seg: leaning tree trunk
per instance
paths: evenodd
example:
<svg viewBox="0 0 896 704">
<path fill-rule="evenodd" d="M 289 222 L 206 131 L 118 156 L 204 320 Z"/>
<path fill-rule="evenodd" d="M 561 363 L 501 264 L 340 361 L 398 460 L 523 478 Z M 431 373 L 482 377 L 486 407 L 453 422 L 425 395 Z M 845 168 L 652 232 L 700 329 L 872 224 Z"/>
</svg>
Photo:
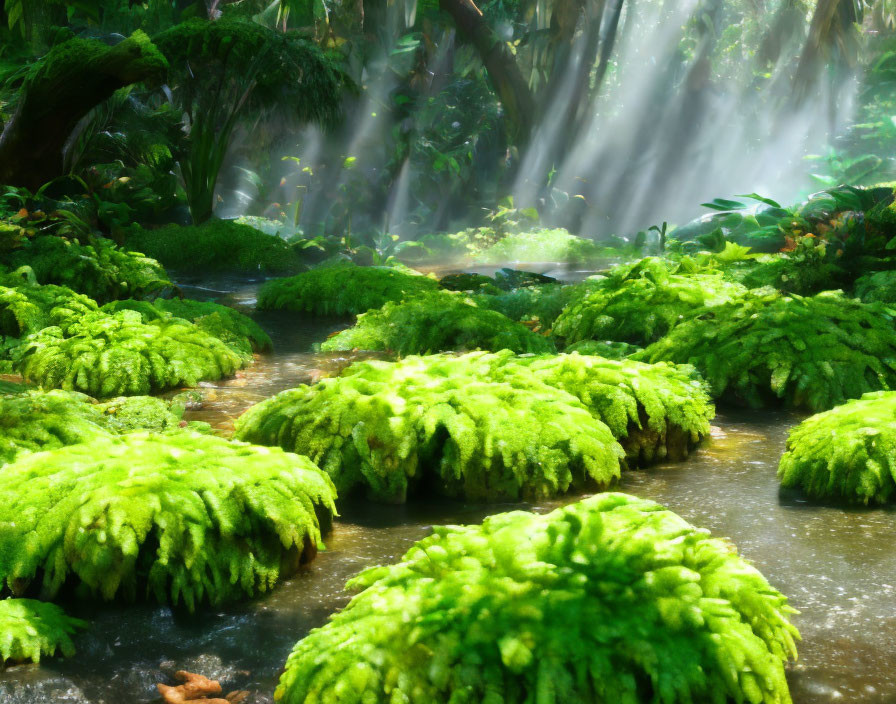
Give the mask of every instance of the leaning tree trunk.
<svg viewBox="0 0 896 704">
<path fill-rule="evenodd" d="M 517 146 L 525 145 L 531 136 L 534 120 L 535 104 L 527 83 L 520 70 L 512 53 L 503 40 L 494 32 L 473 0 L 439 0 L 439 7 L 451 15 L 460 33 L 471 42 L 479 54 L 494 88 L 500 99 L 508 121 L 508 137 L 510 142 Z"/>
<path fill-rule="evenodd" d="M 35 190 L 45 183 L 63 174 L 63 150 L 67 140 L 81 118 L 120 88 L 140 81 L 163 79 L 167 65 L 164 58 L 144 33 L 138 32 L 113 47 L 96 40 L 72 39 L 53 48 L 25 80 L 17 107 L 0 135 L 0 184 L 20 186 Z"/>
</svg>

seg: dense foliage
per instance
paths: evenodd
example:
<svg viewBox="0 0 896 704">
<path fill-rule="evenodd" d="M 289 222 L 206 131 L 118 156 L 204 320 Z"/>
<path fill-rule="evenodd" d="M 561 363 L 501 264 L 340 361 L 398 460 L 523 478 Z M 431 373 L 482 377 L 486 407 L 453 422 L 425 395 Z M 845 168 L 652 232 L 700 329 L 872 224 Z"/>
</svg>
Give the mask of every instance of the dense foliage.
<svg viewBox="0 0 896 704">
<path fill-rule="evenodd" d="M 38 283 L 64 285 L 101 303 L 122 298 L 151 298 L 173 286 L 162 266 L 156 261 L 140 254 L 122 249 L 107 239 L 95 238 L 88 244 L 82 244 L 59 237 L 46 236 L 35 238 L 25 247 L 16 251 L 10 259 L 11 267 L 27 265 L 34 271 Z"/>
<path fill-rule="evenodd" d="M 78 630 L 87 626 L 86 622 L 67 616 L 59 606 L 31 599 L 15 598 L 0 600 L 0 667 L 6 661 L 19 662 L 26 661 L 39 662 L 42 656 L 52 656 L 58 651 L 67 656 L 73 655 L 75 650 L 71 638 Z"/>
<path fill-rule="evenodd" d="M 84 596 L 132 599 L 150 597 L 164 603 L 182 604 L 191 610 L 204 601 L 214 604 L 267 591 L 282 576 L 312 558 L 335 510 L 332 482 L 306 458 L 276 450 L 231 443 L 223 439 L 184 431 L 168 435 L 131 434 L 115 439 L 103 439 L 27 456 L 0 470 L 0 502 L 5 508 L 0 524 L 0 579 L 15 594 L 39 592 L 51 599 L 69 582 Z"/>
<path fill-rule="evenodd" d="M 645 361 L 666 360 L 694 365 L 709 383 L 712 395 L 755 407 L 775 403 L 815 411 L 827 409 L 868 392 L 896 388 L 896 334 L 893 314 L 889 309 L 848 299 L 835 291 L 808 298 L 770 294 L 752 296 L 702 310 L 678 325 L 666 336 L 636 356 Z"/>
<path fill-rule="evenodd" d="M 861 276 L 856 280 L 854 290 L 855 296 L 865 302 L 896 303 L 896 271 L 880 271 Z"/>
<path fill-rule="evenodd" d="M 896 496 L 896 392 L 873 392 L 809 418 L 792 430 L 788 438 L 787 450 L 780 462 L 778 473 L 782 486 L 800 488 L 814 499 L 830 499 L 865 504 L 882 504 L 891 502 Z"/>
<path fill-rule="evenodd" d="M 597 282 L 586 281 L 575 285 L 547 284 L 520 287 L 507 291 L 484 293 L 473 298 L 480 307 L 497 311 L 516 321 L 524 321 L 535 325 L 542 330 L 549 330 L 565 308 L 586 295 L 593 288 L 597 286 Z"/>
<path fill-rule="evenodd" d="M 712 538 L 656 503 L 623 494 L 601 494 L 542 516 L 518 511 L 488 517 L 481 525 L 440 527 L 409 550 L 396 565 L 370 568 L 349 582 L 349 588 L 363 590 L 327 625 L 311 632 L 292 651 L 275 697 L 282 704 L 335 701 L 345 704 L 408 702 L 611 702 L 638 704 L 642 702 L 747 701 L 757 704 L 782 704 L 790 701 L 783 662 L 796 656 L 796 630 L 787 620 L 793 611 L 782 596 L 725 541 Z"/>
<path fill-rule="evenodd" d="M 649 258 L 632 265 L 618 267 L 598 288 L 567 306 L 556 320 L 553 334 L 568 344 L 588 339 L 609 340 L 646 345 L 665 335 L 681 318 L 706 305 L 717 305 L 743 295 L 747 289 L 713 274 L 682 275 L 669 273 L 667 264 L 659 260 Z"/>
<path fill-rule="evenodd" d="M 520 353 L 552 351 L 553 345 L 548 339 L 495 311 L 482 309 L 462 294 L 440 291 L 422 295 L 400 302 L 388 303 L 381 308 L 359 315 L 355 325 L 327 340 L 321 346 L 321 351 L 379 350 L 396 352 L 402 354 L 417 354 L 453 350 L 485 349 L 494 351 L 505 349 Z"/>
<path fill-rule="evenodd" d="M 362 486 L 376 500 L 402 502 L 416 490 L 472 500 L 503 500 L 552 496 L 572 488 L 591 486 L 605 487 L 618 477 L 623 452 L 607 425 L 593 417 L 576 397 L 521 373 L 495 382 L 482 377 L 480 355 L 467 355 L 448 365 L 445 357 L 410 357 L 399 363 L 367 362 L 353 364 L 342 377 L 321 380 L 317 384 L 290 389 L 249 409 L 237 422 L 235 438 L 265 445 L 276 445 L 309 457 L 331 476 L 341 494 Z"/>
<path fill-rule="evenodd" d="M 359 314 L 382 306 L 387 303 L 400 301 L 413 295 L 436 290 L 438 285 L 435 280 L 412 273 L 405 269 L 381 266 L 358 266 L 348 263 L 339 263 L 334 265 L 317 268 L 289 278 L 272 280 L 263 285 L 259 292 L 258 307 L 263 310 L 289 310 L 314 314 L 339 316 Z"/>
<path fill-rule="evenodd" d="M 153 230 L 134 228 L 128 232 L 126 243 L 130 249 L 142 252 L 177 272 L 196 273 L 218 272 L 252 274 L 288 274 L 298 270 L 301 265 L 296 254 L 283 239 L 259 231 L 249 226 L 226 220 L 212 219 L 199 226 L 170 225 Z"/>
<path fill-rule="evenodd" d="M 554 262 L 579 265 L 592 263 L 602 258 L 617 257 L 619 252 L 608 247 L 599 245 L 589 239 L 576 236 L 563 229 L 537 230 L 508 234 L 479 254 L 476 259 L 483 262 L 502 264 L 508 262 Z"/>
<path fill-rule="evenodd" d="M 143 395 L 179 386 L 194 386 L 201 380 L 214 380 L 231 375 L 249 361 L 223 342 L 183 319 L 173 318 L 144 323 L 136 311 L 125 310 L 112 314 L 100 312 L 84 315 L 66 330 L 56 326 L 45 328 L 27 337 L 13 353 L 16 367 L 26 379 L 45 387 L 80 391 L 98 398 L 126 395 Z"/>
<path fill-rule="evenodd" d="M 247 316 L 230 307 L 210 302 L 204 302 L 187 299 L 158 299 L 151 303 L 145 301 L 125 300 L 105 305 L 103 310 L 111 312 L 127 309 L 138 311 L 144 323 L 173 318 L 179 318 L 193 323 L 199 328 L 210 335 L 221 340 L 242 356 L 257 352 L 266 352 L 272 349 L 272 340 L 257 323 Z"/>
</svg>

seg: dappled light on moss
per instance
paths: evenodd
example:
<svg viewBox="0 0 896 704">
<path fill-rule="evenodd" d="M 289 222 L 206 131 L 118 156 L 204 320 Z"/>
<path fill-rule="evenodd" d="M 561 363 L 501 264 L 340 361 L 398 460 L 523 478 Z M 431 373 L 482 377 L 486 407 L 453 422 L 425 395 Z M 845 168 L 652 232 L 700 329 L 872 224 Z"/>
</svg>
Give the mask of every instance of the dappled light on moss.
<svg viewBox="0 0 896 704">
<path fill-rule="evenodd" d="M 59 606 L 31 599 L 17 598 L 0 599 L 0 667 L 7 661 L 13 663 L 29 661 L 39 662 L 41 658 L 57 654 L 71 656 L 76 652 L 71 637 L 87 626 L 85 621 L 67 616 Z"/>
</svg>

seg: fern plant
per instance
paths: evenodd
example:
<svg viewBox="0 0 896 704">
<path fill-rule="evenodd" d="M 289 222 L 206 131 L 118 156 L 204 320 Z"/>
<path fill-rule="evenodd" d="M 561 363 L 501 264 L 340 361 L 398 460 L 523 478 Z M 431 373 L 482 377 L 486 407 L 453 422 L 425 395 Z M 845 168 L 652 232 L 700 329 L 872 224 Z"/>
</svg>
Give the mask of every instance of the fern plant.
<svg viewBox="0 0 896 704">
<path fill-rule="evenodd" d="M 140 314 L 134 311 L 125 310 L 110 315 L 102 312 L 89 313 L 65 330 L 57 326 L 49 327 L 29 336 L 13 353 L 16 367 L 26 379 L 44 387 L 80 391 L 98 398 L 131 395 L 144 395 L 179 386 L 194 386 L 201 380 L 215 380 L 230 375 L 250 361 L 251 356 L 241 356 L 223 342 L 190 323 L 175 318 L 143 323 Z"/>
<path fill-rule="evenodd" d="M 527 286 L 504 292 L 477 295 L 473 298 L 479 307 L 497 311 L 515 321 L 523 321 L 535 325 L 542 330 L 550 330 L 556 320 L 567 306 L 583 297 L 597 286 L 596 282 L 587 281 L 573 285 L 549 284 L 534 286 Z"/>
<path fill-rule="evenodd" d="M 306 271 L 291 278 L 272 280 L 263 285 L 259 292 L 258 307 L 262 310 L 288 310 L 326 316 L 339 316 L 359 314 L 380 307 L 389 302 L 397 302 L 414 295 L 438 289 L 436 280 L 393 267 L 378 266 L 362 267 L 347 262 Z"/>
<path fill-rule="evenodd" d="M 272 342 L 269 336 L 257 323 L 247 316 L 229 307 L 214 303 L 178 298 L 174 299 L 158 299 L 151 303 L 146 301 L 128 300 L 117 301 L 103 307 L 103 311 L 112 312 L 126 309 L 138 311 L 146 324 L 175 317 L 194 323 L 202 330 L 227 344 L 241 355 L 249 355 L 253 352 L 267 352 L 272 350 Z"/>
<path fill-rule="evenodd" d="M 508 349 L 517 352 L 546 352 L 554 350 L 550 340 L 497 312 L 477 307 L 472 300 L 463 295 L 444 291 L 438 291 L 395 303 L 388 303 L 381 308 L 361 314 L 354 326 L 335 335 L 321 345 L 321 351 L 380 350 L 391 351 L 403 354 L 414 354 L 444 351 L 477 349 L 492 350 Z"/>
<path fill-rule="evenodd" d="M 667 264 L 649 257 L 633 266 L 619 267 L 594 291 L 567 306 L 556 320 L 552 333 L 566 344 L 592 339 L 624 342 L 644 346 L 662 337 L 683 317 L 705 306 L 717 305 L 745 295 L 746 288 L 714 274 L 699 274 L 685 275 L 669 273 Z"/>
<path fill-rule="evenodd" d="M 794 611 L 781 594 L 725 541 L 713 538 L 654 502 L 619 493 L 601 494 L 543 515 L 517 511 L 490 516 L 481 525 L 436 527 L 432 535 L 416 543 L 395 565 L 370 568 L 348 582 L 348 588 L 360 591 L 343 610 L 295 645 L 274 697 L 281 704 L 306 704 L 313 701 L 346 704 L 524 702 L 587 704 L 594 702 L 688 704 L 697 701 L 790 704 L 783 662 L 795 657 L 798 633 L 788 619 Z"/>
<path fill-rule="evenodd" d="M 301 264 L 296 254 L 282 238 L 266 234 L 251 227 L 228 220 L 212 219 L 201 225 L 184 226 L 170 225 L 152 230 L 133 228 L 127 236 L 126 243 L 129 248 L 141 252 L 159 261 L 165 266 L 181 272 L 221 272 L 251 274 L 290 274 L 300 269 Z"/>
<path fill-rule="evenodd" d="M 108 239 L 94 238 L 87 245 L 54 236 L 42 236 L 30 240 L 27 246 L 14 253 L 10 260 L 13 267 L 27 265 L 33 270 L 39 283 L 64 285 L 101 303 L 122 298 L 152 298 L 165 289 L 171 289 L 173 285 L 162 266 L 155 260 L 141 254 L 121 249 Z"/>
<path fill-rule="evenodd" d="M 235 438 L 264 445 L 276 445 L 308 456 L 332 477 L 340 493 L 363 488 L 378 501 L 404 502 L 416 489 L 447 496 L 489 501 L 550 496 L 590 484 L 605 488 L 619 476 L 623 452 L 607 425 L 593 417 L 576 397 L 533 378 L 514 374 L 501 381 L 484 379 L 479 355 L 468 355 L 449 365 L 444 357 L 411 357 L 397 364 L 378 362 L 355 363 L 344 376 L 288 390 L 249 409 L 237 420 Z"/>
<path fill-rule="evenodd" d="M 664 360 L 694 365 L 708 382 L 713 396 L 753 407 L 776 403 L 817 412 L 872 391 L 896 388 L 896 335 L 893 312 L 879 305 L 866 304 L 846 298 L 838 292 L 827 292 L 808 298 L 770 294 L 753 296 L 703 310 L 676 326 L 667 336 L 636 355 L 636 359 L 653 362 Z"/>
<path fill-rule="evenodd" d="M 496 355 L 481 355 L 478 363 L 489 366 L 487 372 L 482 368 L 485 378 L 504 380 L 521 372 L 524 378 L 533 377 L 548 385 L 565 391 L 577 397 L 594 416 L 606 424 L 626 451 L 626 459 L 629 466 L 643 465 L 662 460 L 681 460 L 709 434 L 714 408 L 704 384 L 693 368 L 662 363 L 653 365 L 627 360 L 618 361 L 576 354 L 555 356 L 517 357 L 503 352 Z M 457 358 L 445 358 L 444 363 L 449 367 L 458 364 Z"/>
<path fill-rule="evenodd" d="M 185 431 L 166 435 L 138 433 L 88 442 L 23 457 L 0 470 L 0 502 L 5 507 L 0 523 L 0 580 L 15 594 L 37 593 L 52 599 L 67 582 L 82 596 L 131 599 L 146 597 L 192 609 L 204 602 L 215 604 L 267 591 L 284 575 L 312 558 L 335 512 L 333 483 L 306 458 L 276 450 L 234 443 L 215 437 Z"/>
<path fill-rule="evenodd" d="M 28 661 L 39 662 L 42 656 L 54 656 L 57 651 L 66 656 L 74 655 L 75 649 L 71 637 L 88 625 L 85 621 L 70 617 L 58 605 L 25 598 L 9 598 L 0 601 L 0 667 L 5 661 L 20 662 Z"/>
<path fill-rule="evenodd" d="M 780 461 L 778 475 L 783 488 L 799 487 L 814 499 L 829 499 L 865 504 L 886 504 L 896 499 L 896 392 L 873 392 L 807 419 L 791 431 L 787 443 L 787 450 Z"/>
</svg>

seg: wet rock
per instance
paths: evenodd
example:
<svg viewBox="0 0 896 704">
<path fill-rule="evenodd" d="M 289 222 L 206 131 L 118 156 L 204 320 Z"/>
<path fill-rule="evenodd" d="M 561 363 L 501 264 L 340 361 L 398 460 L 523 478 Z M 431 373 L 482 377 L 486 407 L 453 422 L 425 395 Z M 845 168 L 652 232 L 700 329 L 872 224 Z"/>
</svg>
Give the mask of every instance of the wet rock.
<svg viewBox="0 0 896 704">
<path fill-rule="evenodd" d="M 48 676 L 47 672 L 37 667 L 30 665 L 6 669 L 3 673 L 3 679 L 0 683 L 0 701 L 4 704 L 90 704 L 90 701 L 77 685 L 63 677 L 57 676 Z"/>
</svg>

